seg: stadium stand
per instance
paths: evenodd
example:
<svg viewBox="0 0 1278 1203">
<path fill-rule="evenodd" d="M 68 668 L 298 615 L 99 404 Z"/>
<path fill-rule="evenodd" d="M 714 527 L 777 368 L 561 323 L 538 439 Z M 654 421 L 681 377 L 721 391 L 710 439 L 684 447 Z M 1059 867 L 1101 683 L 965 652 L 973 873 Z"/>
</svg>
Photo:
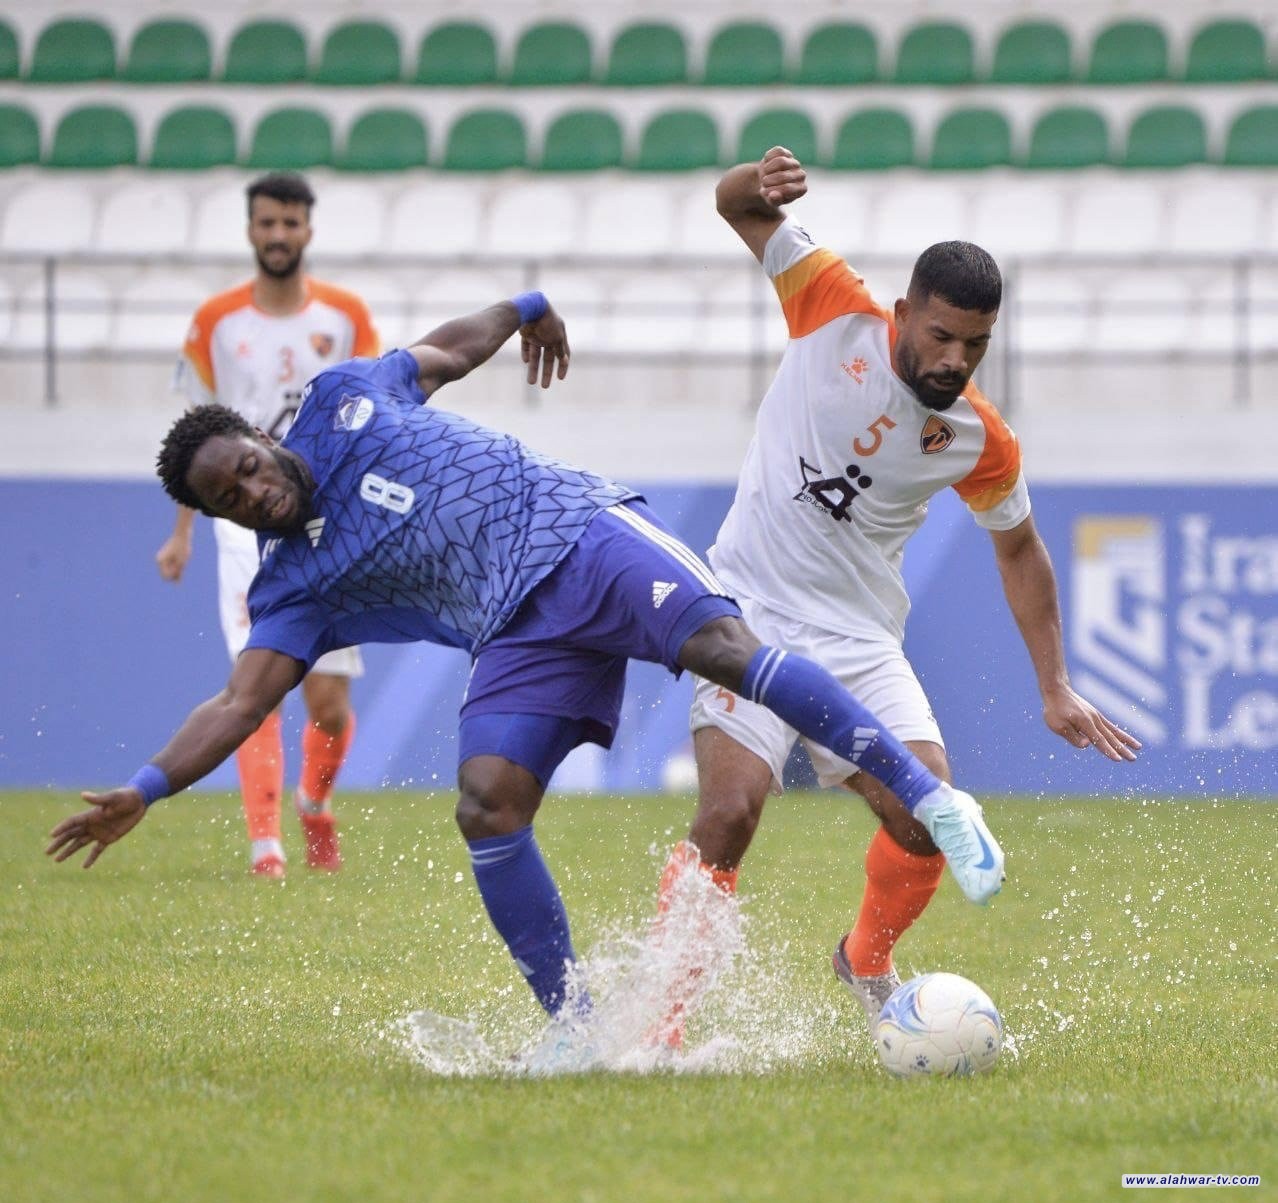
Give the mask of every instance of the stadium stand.
<svg viewBox="0 0 1278 1203">
<path fill-rule="evenodd" d="M 449 130 L 442 167 L 451 171 L 496 171 L 524 167 L 528 162 L 527 137 L 524 125 L 518 114 L 508 109 L 485 108 L 472 111 L 461 116 Z"/>
<path fill-rule="evenodd" d="M 802 162 L 817 163 L 821 161 L 818 151 L 816 130 L 812 118 L 806 111 L 789 108 L 765 109 L 749 118 L 742 127 L 736 145 L 734 161 L 744 161 L 761 158 L 768 149 L 776 145 L 787 146 Z"/>
<path fill-rule="evenodd" d="M 1080 106 L 1063 106 L 1044 113 L 1034 124 L 1025 164 L 1029 168 L 1049 170 L 1068 170 L 1104 165 L 1110 161 L 1110 142 L 1108 128 L 1103 114 L 1095 108 Z"/>
<path fill-rule="evenodd" d="M 868 108 L 848 115 L 839 127 L 829 164 L 832 168 L 844 170 L 878 170 L 913 165 L 915 158 L 913 126 L 908 115 L 898 109 Z"/>
<path fill-rule="evenodd" d="M 1012 160 L 1011 132 L 1007 120 L 1000 111 L 989 108 L 959 108 L 946 115 L 936 128 L 930 160 L 931 168 L 943 170 L 975 170 L 1010 164 Z"/>
<path fill-rule="evenodd" d="M 1189 48 L 1184 75 L 1186 82 L 1203 83 L 1235 83 L 1272 78 L 1266 60 L 1264 34 L 1258 25 L 1246 20 L 1215 20 L 1204 25 L 1195 33 Z"/>
<path fill-rule="evenodd" d="M 600 109 L 577 109 L 561 114 L 551 123 L 546 132 L 539 167 L 545 171 L 570 172 L 590 171 L 621 167 L 624 151 L 622 130 L 617 120 L 610 112 Z"/>
<path fill-rule="evenodd" d="M 951 22 L 927 22 L 909 28 L 898 49 L 894 78 L 898 84 L 937 86 L 967 84 L 975 80 L 974 49 L 971 35 L 965 27 Z"/>
<path fill-rule="evenodd" d="M 878 44 L 874 32 L 863 25 L 844 22 L 831 22 L 816 27 L 805 37 L 793 82 L 813 86 L 848 86 L 875 82 L 879 79 Z"/>
<path fill-rule="evenodd" d="M 1202 119 L 1197 112 L 1184 106 L 1164 105 L 1145 110 L 1134 119 L 1128 132 L 1124 165 L 1135 168 L 1169 169 L 1205 162 L 1207 158 L 1207 136 Z"/>
<path fill-rule="evenodd" d="M 655 114 L 642 130 L 638 153 L 633 163 L 635 170 L 651 172 L 675 172 L 715 166 L 720 163 L 718 129 L 712 117 L 705 111 L 697 109 L 673 109 Z"/>
<path fill-rule="evenodd" d="M 1239 114 L 1230 127 L 1222 161 L 1224 165 L 1238 167 L 1278 167 L 1278 104 L 1255 106 Z"/>
<path fill-rule="evenodd" d="M 512 86 L 562 86 L 588 83 L 592 77 L 592 50 L 589 36 L 583 28 L 568 22 L 549 22 L 530 27 L 519 36 L 508 81 Z"/>
<path fill-rule="evenodd" d="M 6 21 L 0 19 L 0 80 L 9 80 L 18 78 L 20 67 L 20 56 L 17 36 L 11 25 Z"/>
<path fill-rule="evenodd" d="M 234 164 L 238 159 L 236 129 L 232 117 L 220 107 L 198 105 L 181 107 L 165 113 L 156 130 L 148 165 L 155 169 L 191 171 L 200 171 Z"/>
<path fill-rule="evenodd" d="M 246 164 L 250 168 L 269 170 L 302 170 L 331 164 L 333 160 L 333 136 L 329 121 L 323 112 L 309 107 L 287 106 L 273 110 L 262 117 L 254 130 Z"/>
<path fill-rule="evenodd" d="M 337 166 L 346 171 L 371 172 L 396 172 L 425 167 L 428 161 L 429 142 L 425 125 L 414 111 L 396 108 L 377 108 L 366 111 L 354 120 L 347 135 L 345 146 L 337 161 Z"/>
<path fill-rule="evenodd" d="M 133 118 L 124 108 L 114 105 L 84 105 L 71 109 L 59 120 L 45 166 L 72 169 L 99 169 L 133 165 L 138 162 L 138 134 Z"/>
<path fill-rule="evenodd" d="M 1165 34 L 1159 26 L 1149 21 L 1125 20 L 1112 23 L 1099 32 L 1092 47 L 1087 79 L 1093 84 L 1129 84 L 1159 82 L 1168 79 L 1169 52 Z"/>
<path fill-rule="evenodd" d="M 24 105 L 0 104 L 0 168 L 38 163 L 40 158 L 40 133 L 35 117 Z"/>
<path fill-rule="evenodd" d="M 498 65 L 496 44 L 492 34 L 484 25 L 468 22 L 449 22 L 436 27 L 424 35 L 420 43 L 414 80 L 418 84 L 437 86 L 464 86 L 496 83 Z"/>
<path fill-rule="evenodd" d="M 163 19 L 149 22 L 138 29 L 131 41 L 121 78 L 132 83 L 160 84 L 208 81 L 211 75 L 212 53 L 208 36 L 203 28 L 191 21 L 176 19 Z"/>
<path fill-rule="evenodd" d="M 784 49 L 780 33 L 770 25 L 760 22 L 736 22 L 724 26 L 715 32 L 708 46 L 702 80 L 708 86 L 763 86 L 780 83 L 784 77 Z"/>
<path fill-rule="evenodd" d="M 327 34 L 324 40 L 320 57 L 311 78 L 318 84 L 341 86 L 369 86 L 397 82 L 401 76 L 401 51 L 397 34 L 387 24 L 372 20 L 342 22 Z"/>
<path fill-rule="evenodd" d="M 32 83 L 71 83 L 113 79 L 116 73 L 116 49 L 114 36 L 104 24 L 92 19 L 60 19 L 53 22 L 42 30 L 36 42 L 33 58 L 27 78 Z"/>
<path fill-rule="evenodd" d="M 223 76 L 223 82 L 235 84 L 285 84 L 301 82 L 307 77 L 307 51 L 305 35 L 298 26 L 289 21 L 277 20 L 255 20 L 245 24 L 234 33 L 229 44 Z"/>
<path fill-rule="evenodd" d="M 687 47 L 683 34 L 673 25 L 662 23 L 641 23 L 628 26 L 620 31 L 612 44 L 602 82 L 607 85 L 630 87 L 649 87 L 687 83 L 689 76 Z"/>
<path fill-rule="evenodd" d="M 1073 78 L 1072 50 L 1068 31 L 1053 21 L 1033 20 L 1020 22 L 1005 29 L 999 36 L 989 77 L 990 82 L 1002 84 L 1065 84 Z"/>
</svg>

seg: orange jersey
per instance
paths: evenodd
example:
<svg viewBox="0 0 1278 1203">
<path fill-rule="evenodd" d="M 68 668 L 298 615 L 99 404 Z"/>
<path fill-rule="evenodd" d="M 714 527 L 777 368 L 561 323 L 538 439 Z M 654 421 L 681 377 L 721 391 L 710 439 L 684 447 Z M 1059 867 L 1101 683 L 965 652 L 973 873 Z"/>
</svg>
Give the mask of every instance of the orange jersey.
<svg viewBox="0 0 1278 1203">
<path fill-rule="evenodd" d="M 194 405 L 215 401 L 236 410 L 277 439 L 286 432 L 299 405 L 304 386 L 318 371 L 354 356 L 376 356 L 381 348 L 366 305 L 354 294 L 322 281 L 306 278 L 307 303 L 297 313 L 284 316 L 267 315 L 253 304 L 251 282 L 211 297 L 196 311 L 178 365 L 175 386 Z"/>
<path fill-rule="evenodd" d="M 788 324 L 790 339 L 776 377 L 762 402 L 733 503 L 708 557 L 718 576 L 732 590 L 771 609 L 840 634 L 902 640 L 909 602 L 900 571 L 905 543 L 923 522 L 931 496 L 953 486 L 981 526 L 999 531 L 1020 524 L 1030 512 L 1018 441 L 992 404 L 972 386 L 944 413 L 927 409 L 894 372 L 890 358 L 895 329 L 892 313 L 876 304 L 861 279 L 839 256 L 814 244 L 802 228 L 788 219 L 769 240 L 763 258 Z"/>
</svg>

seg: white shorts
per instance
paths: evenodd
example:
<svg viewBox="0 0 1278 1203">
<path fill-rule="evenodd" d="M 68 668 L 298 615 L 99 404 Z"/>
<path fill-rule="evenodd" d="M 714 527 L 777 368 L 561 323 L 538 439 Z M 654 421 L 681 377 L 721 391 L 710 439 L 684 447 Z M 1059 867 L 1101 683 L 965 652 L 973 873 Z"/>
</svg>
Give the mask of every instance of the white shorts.
<svg viewBox="0 0 1278 1203">
<path fill-rule="evenodd" d="M 825 667 L 901 741 L 925 741 L 944 746 L 938 725 L 925 694 L 900 645 L 888 635 L 879 641 L 839 634 L 777 613 L 747 599 L 737 598 L 747 623 L 761 641 L 804 656 Z M 858 771 L 856 766 L 803 737 L 766 708 L 697 677 L 689 724 L 692 732 L 713 725 L 764 760 L 773 772 L 773 788 L 780 793 L 783 769 L 796 739 L 802 739 L 823 788 L 842 783 Z"/>
<path fill-rule="evenodd" d="M 247 592 L 259 565 L 257 534 L 226 520 L 215 518 L 212 523 L 218 552 L 219 616 L 230 658 L 234 661 L 245 646 L 249 634 L 250 622 L 247 606 Z M 363 663 L 358 647 L 350 647 L 329 652 L 320 657 L 311 668 L 310 672 L 347 677 L 363 676 Z"/>
</svg>

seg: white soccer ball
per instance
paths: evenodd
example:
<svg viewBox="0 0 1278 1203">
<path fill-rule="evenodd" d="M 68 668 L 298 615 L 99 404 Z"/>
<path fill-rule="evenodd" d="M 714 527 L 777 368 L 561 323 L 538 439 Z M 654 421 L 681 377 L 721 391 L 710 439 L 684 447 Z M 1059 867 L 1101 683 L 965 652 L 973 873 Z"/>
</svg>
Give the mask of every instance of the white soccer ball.
<svg viewBox="0 0 1278 1203">
<path fill-rule="evenodd" d="M 956 974 L 939 972 L 916 977 L 896 988 L 881 1011 L 875 1030 L 875 1040 L 881 1062 L 890 1073 L 900 1077 L 927 1075 L 958 1076 L 989 1071 L 997 1060 L 1002 1047 L 1003 1027 L 999 1012 L 987 994 L 973 982 Z"/>
</svg>

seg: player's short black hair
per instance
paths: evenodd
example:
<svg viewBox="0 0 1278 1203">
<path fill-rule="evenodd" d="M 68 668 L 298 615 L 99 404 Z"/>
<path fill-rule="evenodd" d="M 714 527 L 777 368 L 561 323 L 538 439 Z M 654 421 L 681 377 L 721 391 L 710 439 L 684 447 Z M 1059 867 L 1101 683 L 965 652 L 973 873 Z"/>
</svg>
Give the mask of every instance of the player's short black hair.
<svg viewBox="0 0 1278 1203">
<path fill-rule="evenodd" d="M 260 176 L 249 184 L 246 190 L 248 210 L 251 217 L 254 198 L 264 196 L 284 204 L 299 203 L 306 206 L 308 213 L 316 202 L 315 196 L 305 178 L 298 173 L 281 171 Z"/>
<path fill-rule="evenodd" d="M 1002 297 L 1002 277 L 996 262 L 987 251 L 973 243 L 955 240 L 935 244 L 927 248 L 915 263 L 907 296 L 913 301 L 921 303 L 936 294 L 955 308 L 988 313 L 999 309 Z"/>
<path fill-rule="evenodd" d="M 236 411 L 218 404 L 198 405 L 185 413 L 170 427 L 156 460 L 157 473 L 167 493 L 179 504 L 208 513 L 187 484 L 186 478 L 194 456 L 207 440 L 211 437 L 252 435 L 254 431 L 250 423 Z"/>
</svg>

